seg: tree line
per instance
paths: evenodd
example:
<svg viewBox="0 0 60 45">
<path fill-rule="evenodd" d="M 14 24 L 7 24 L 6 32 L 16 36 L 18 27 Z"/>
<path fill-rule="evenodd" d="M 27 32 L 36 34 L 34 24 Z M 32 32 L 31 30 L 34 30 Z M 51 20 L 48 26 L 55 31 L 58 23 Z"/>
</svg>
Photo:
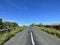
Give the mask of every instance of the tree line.
<svg viewBox="0 0 60 45">
<path fill-rule="evenodd" d="M 3 22 L 2 18 L 0 18 L 0 29 L 8 28 L 12 28 L 20 26 L 15 22 L 9 22 L 7 21 Z"/>
<path fill-rule="evenodd" d="M 57 25 L 57 24 L 45 25 L 41 23 L 39 24 L 32 24 L 29 26 L 35 26 L 42 27 L 53 28 L 59 30 L 60 30 L 60 24 Z"/>
</svg>

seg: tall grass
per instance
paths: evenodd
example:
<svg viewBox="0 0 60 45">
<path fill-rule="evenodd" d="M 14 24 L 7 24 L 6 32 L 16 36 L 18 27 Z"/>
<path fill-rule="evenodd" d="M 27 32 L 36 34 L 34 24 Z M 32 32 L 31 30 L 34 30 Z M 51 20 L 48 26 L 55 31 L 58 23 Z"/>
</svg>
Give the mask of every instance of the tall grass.
<svg viewBox="0 0 60 45">
<path fill-rule="evenodd" d="M 1 35 L 0 36 L 0 45 L 2 45 L 12 37 L 16 35 L 15 34 L 24 30 L 25 29 L 27 28 L 25 27 L 17 27 L 16 30 L 13 30 L 9 32 L 5 33 Z"/>
<path fill-rule="evenodd" d="M 53 35 L 59 38 L 60 38 L 60 31 L 52 28 L 41 27 L 37 27 L 36 25 L 36 28 L 43 31 L 48 33 L 49 34 Z"/>
</svg>

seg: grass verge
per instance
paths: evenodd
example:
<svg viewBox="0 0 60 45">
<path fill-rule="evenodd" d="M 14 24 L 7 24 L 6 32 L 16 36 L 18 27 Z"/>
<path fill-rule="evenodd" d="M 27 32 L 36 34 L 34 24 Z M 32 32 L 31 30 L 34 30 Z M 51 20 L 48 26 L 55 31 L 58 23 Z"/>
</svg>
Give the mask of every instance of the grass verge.
<svg viewBox="0 0 60 45">
<path fill-rule="evenodd" d="M 60 31 L 52 28 L 40 27 L 35 26 L 36 28 L 45 32 L 52 35 L 57 37 L 60 38 Z"/>
<path fill-rule="evenodd" d="M 20 27 L 16 28 L 16 30 L 13 30 L 10 32 L 5 33 L 1 35 L 0 36 L 0 45 L 2 45 L 7 41 L 14 36 L 15 36 L 16 33 L 20 32 L 25 29 L 27 28 L 25 27 Z"/>
</svg>

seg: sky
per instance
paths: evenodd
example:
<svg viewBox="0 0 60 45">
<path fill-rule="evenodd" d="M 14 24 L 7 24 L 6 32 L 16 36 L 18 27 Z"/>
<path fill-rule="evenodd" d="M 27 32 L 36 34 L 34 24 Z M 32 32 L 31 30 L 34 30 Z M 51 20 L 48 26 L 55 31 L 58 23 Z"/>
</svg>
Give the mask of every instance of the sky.
<svg viewBox="0 0 60 45">
<path fill-rule="evenodd" d="M 33 23 L 40 24 L 38 23 L 49 24 L 56 23 L 60 23 L 60 0 L 0 0 L 0 18 L 4 19 L 3 20 L 3 21 L 7 21 L 16 22 L 20 25 L 28 25 Z"/>
</svg>

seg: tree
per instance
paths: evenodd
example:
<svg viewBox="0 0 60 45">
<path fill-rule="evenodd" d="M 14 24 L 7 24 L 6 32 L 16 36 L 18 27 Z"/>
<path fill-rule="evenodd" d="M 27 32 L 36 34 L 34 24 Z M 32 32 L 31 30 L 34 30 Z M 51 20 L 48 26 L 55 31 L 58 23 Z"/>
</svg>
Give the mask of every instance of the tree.
<svg viewBox="0 0 60 45">
<path fill-rule="evenodd" d="M 4 24 L 3 24 L 6 29 L 6 26 L 10 26 L 8 27 L 10 28 L 18 27 L 18 24 L 15 22 L 4 22 Z"/>
<path fill-rule="evenodd" d="M 3 27 L 2 23 L 3 25 L 2 20 L 2 19 L 0 17 L 0 29 L 4 28 Z"/>
<path fill-rule="evenodd" d="M 15 22 L 13 22 L 12 25 L 14 27 L 18 27 L 18 24 Z"/>
<path fill-rule="evenodd" d="M 11 22 L 5 22 L 7 21 L 3 22 L 4 27 L 6 28 L 6 26 L 9 26 L 10 28 Z"/>
<path fill-rule="evenodd" d="M 35 26 L 37 24 L 34 23 L 29 26 Z"/>
<path fill-rule="evenodd" d="M 40 23 L 39 25 L 42 26 L 44 24 Z"/>
</svg>

